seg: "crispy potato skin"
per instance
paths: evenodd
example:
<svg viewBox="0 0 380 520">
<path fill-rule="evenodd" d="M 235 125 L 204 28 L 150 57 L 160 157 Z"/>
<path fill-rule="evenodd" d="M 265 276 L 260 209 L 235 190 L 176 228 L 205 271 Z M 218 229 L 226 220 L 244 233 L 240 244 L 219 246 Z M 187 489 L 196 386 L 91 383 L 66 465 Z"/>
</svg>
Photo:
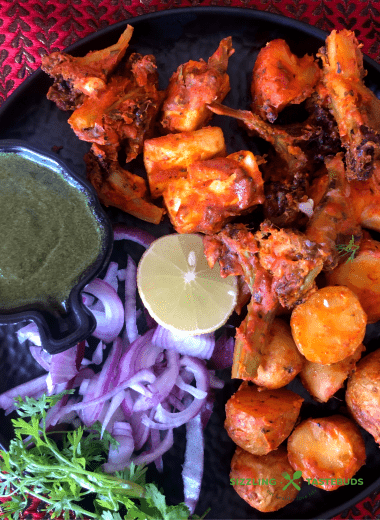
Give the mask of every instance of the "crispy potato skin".
<svg viewBox="0 0 380 520">
<path fill-rule="evenodd" d="M 354 353 L 350 356 L 339 362 L 328 365 L 322 365 L 318 363 L 314 363 L 306 360 L 304 365 L 300 373 L 300 377 L 303 385 L 308 392 L 319 402 L 326 402 L 344 385 L 344 381 L 355 371 L 356 364 L 359 360 L 365 348 L 361 343 Z"/>
<path fill-rule="evenodd" d="M 361 243 L 357 254 L 353 260 L 349 262 L 343 262 L 337 268 L 330 272 L 326 272 L 326 278 L 328 285 L 345 285 L 355 293 L 367 315 L 368 323 L 374 323 L 380 320 L 380 242 L 376 241 L 371 238 L 364 238 Z"/>
<path fill-rule="evenodd" d="M 288 436 L 292 430 L 297 420 L 303 400 L 300 396 L 287 389 L 267 390 L 260 391 L 257 386 L 251 385 L 245 380 L 226 404 L 226 414 L 225 427 L 228 434 L 237 445 L 249 452 L 256 455 L 264 455 L 277 448 Z"/>
<path fill-rule="evenodd" d="M 295 344 L 291 334 L 290 326 L 283 320 L 276 318 L 272 325 L 268 335 L 269 336 L 262 359 L 257 371 L 257 375 L 252 380 L 256 385 L 265 387 L 269 389 L 274 389 L 283 387 L 292 381 L 301 370 L 304 364 L 304 358 L 300 353 Z"/>
<path fill-rule="evenodd" d="M 335 286 L 321 288 L 313 294 L 303 303 L 299 305 L 293 310 L 290 323 L 294 340 L 299 350 L 309 361 L 326 365 L 341 361 L 354 353 L 357 348 L 363 341 L 366 329 L 367 317 L 356 295 L 348 288 L 344 286 Z"/>
<path fill-rule="evenodd" d="M 278 449 L 262 456 L 257 456 L 237 447 L 231 462 L 231 467 L 230 478 L 236 482 L 233 486 L 238 495 L 251 506 L 262 512 L 275 512 L 294 500 L 298 494 L 298 490 L 292 485 L 283 491 L 282 473 L 287 472 L 290 476 L 294 471 L 288 460 L 286 449 L 282 445 Z M 252 485 L 237 484 L 243 480 L 247 483 L 247 479 L 252 479 L 256 482 L 264 480 L 268 481 L 268 485 Z M 294 481 L 299 484 L 299 481 Z"/>
<path fill-rule="evenodd" d="M 365 445 L 359 429 L 353 421 L 341 415 L 334 415 L 326 418 L 309 418 L 298 425 L 288 439 L 288 459 L 294 469 L 302 471 L 303 480 L 311 479 L 310 483 L 316 487 L 330 491 L 337 489 L 341 486 L 330 481 L 322 481 L 318 479 L 351 479 L 365 462 L 366 458 Z"/>
<path fill-rule="evenodd" d="M 364 357 L 358 364 L 355 372 L 351 377 L 347 385 L 346 398 L 346 403 L 352 415 L 357 422 L 361 426 L 372 435 L 377 443 L 380 444 L 380 348 Z"/>
</svg>

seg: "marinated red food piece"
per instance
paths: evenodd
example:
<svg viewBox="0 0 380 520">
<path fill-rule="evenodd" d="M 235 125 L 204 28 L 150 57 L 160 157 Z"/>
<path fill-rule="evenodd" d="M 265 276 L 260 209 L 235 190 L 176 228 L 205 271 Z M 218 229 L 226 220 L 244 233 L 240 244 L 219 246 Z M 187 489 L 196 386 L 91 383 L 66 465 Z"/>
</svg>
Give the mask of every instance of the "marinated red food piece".
<svg viewBox="0 0 380 520">
<path fill-rule="evenodd" d="M 277 448 L 290 434 L 298 418 L 303 399 L 295 393 L 287 389 L 278 389 L 274 390 L 260 389 L 256 386 L 244 381 L 240 386 L 238 390 L 228 401 L 226 405 L 226 414 L 225 427 L 228 434 L 235 443 L 245 450 L 255 455 L 264 455 Z"/>
</svg>

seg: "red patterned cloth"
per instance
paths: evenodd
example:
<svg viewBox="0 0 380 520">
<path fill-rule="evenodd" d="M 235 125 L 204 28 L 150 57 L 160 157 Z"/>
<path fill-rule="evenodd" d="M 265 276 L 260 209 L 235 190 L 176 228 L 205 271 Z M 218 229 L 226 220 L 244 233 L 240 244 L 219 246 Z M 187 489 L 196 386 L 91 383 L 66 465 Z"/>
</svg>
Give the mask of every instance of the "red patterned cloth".
<svg viewBox="0 0 380 520">
<path fill-rule="evenodd" d="M 355 30 L 359 39 L 363 44 L 363 51 L 374 59 L 380 61 L 380 4 L 379 0 L 248 0 L 74 0 L 69 2 L 65 0 L 4 0 L 0 5 L 0 103 L 4 101 L 23 80 L 40 65 L 41 57 L 47 53 L 62 49 L 91 33 L 108 25 L 139 15 L 178 7 L 205 6 L 229 6 L 250 8 L 287 16 L 327 31 L 344 27 Z"/>
<path fill-rule="evenodd" d="M 265 11 L 290 17 L 327 31 L 344 28 L 354 29 L 358 38 L 363 44 L 363 52 L 380 63 L 380 0 L 181 0 L 70 0 L 3 0 L 0 5 L 0 104 L 13 92 L 27 76 L 39 67 L 42 55 L 62 49 L 93 32 L 117 22 L 147 13 L 180 7 L 203 6 L 223 6 L 241 7 Z M 373 519 L 380 518 L 380 493 L 374 493 L 357 505 L 336 518 L 341 519 Z"/>
</svg>

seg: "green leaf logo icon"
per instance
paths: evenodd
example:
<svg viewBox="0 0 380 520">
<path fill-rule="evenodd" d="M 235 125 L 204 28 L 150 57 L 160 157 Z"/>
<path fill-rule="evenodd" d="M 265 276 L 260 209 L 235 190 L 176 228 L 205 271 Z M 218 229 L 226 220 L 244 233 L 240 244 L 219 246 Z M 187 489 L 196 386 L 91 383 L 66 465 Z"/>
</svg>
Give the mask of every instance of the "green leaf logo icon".
<svg viewBox="0 0 380 520">
<path fill-rule="evenodd" d="M 295 473 L 294 471 L 292 478 L 290 476 L 287 472 L 283 472 L 282 475 L 285 479 L 290 481 L 281 489 L 286 490 L 291 483 L 297 490 L 300 490 L 300 486 L 296 483 L 294 481 L 302 476 L 302 471 L 298 470 Z"/>
</svg>

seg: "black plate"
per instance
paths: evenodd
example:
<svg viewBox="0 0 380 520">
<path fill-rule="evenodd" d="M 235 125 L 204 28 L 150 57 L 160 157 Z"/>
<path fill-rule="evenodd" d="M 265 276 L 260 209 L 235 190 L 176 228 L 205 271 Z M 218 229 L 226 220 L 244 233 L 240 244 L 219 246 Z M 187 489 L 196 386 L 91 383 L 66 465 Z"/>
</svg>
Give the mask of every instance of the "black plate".
<svg viewBox="0 0 380 520">
<path fill-rule="evenodd" d="M 315 53 L 324 42 L 325 32 L 293 20 L 263 12 L 233 8 L 213 8 L 203 7 L 172 10 L 143 16 L 128 21 L 135 29 L 130 50 L 156 55 L 161 87 L 165 88 L 171 75 L 179 65 L 191 59 L 208 58 L 216 49 L 221 38 L 232 35 L 235 54 L 231 57 L 229 69 L 232 89 L 224 104 L 245 110 L 250 104 L 249 88 L 252 69 L 258 50 L 270 40 L 284 37 L 294 52 Z M 380 486 L 379 470 L 380 464 L 380 451 L 369 434 L 363 431 L 367 450 L 367 464 L 356 474 L 365 483 L 361 486 L 345 486 L 335 492 L 327 492 L 304 484 L 298 500 L 275 513 L 263 514 L 251 508 L 235 492 L 229 484 L 229 465 L 235 447 L 223 428 L 225 402 L 237 387 L 237 382 L 228 381 L 224 389 L 218 392 L 216 404 L 206 432 L 205 467 L 201 496 L 196 512 L 201 515 L 206 509 L 211 508 L 207 518 L 213 519 L 306 518 L 331 518 L 362 499 Z M 0 138 L 22 139 L 50 151 L 54 145 L 62 148 L 58 155 L 76 172 L 84 176 L 83 154 L 88 151 L 89 145 L 78 140 L 67 123 L 68 113 L 60 112 L 45 96 L 51 81 L 43 72 L 37 71 L 21 85 L 0 109 Z M 0 357 L 1 368 L 0 391 L 41 373 L 29 358 L 27 351 L 16 347 L 13 330 L 2 330 Z M 184 452 L 184 427 L 176 430 L 174 447 L 164 458 L 164 473 L 160 476 L 151 469 L 151 476 L 162 485 L 169 500 L 174 504 L 183 500 L 181 474 Z M 68 50 L 71 54 L 82 55 L 91 50 L 106 47 L 116 41 L 127 22 L 123 22 L 100 31 L 71 46 Z M 243 149 L 249 149 L 257 153 L 256 142 L 248 137 L 231 118 L 214 117 L 212 124 L 221 126 L 225 134 L 229 153 Z M 296 380 L 290 386 L 306 398 L 301 412 L 303 417 L 327 415 L 339 411 L 344 402 L 334 398 L 328 405 L 319 405 L 311 399 Z M 109 209 L 108 214 L 112 220 L 139 226 L 158 236 L 171 229 L 167 222 L 157 227 L 144 223 L 117 210 Z M 368 59 L 365 64 L 368 71 L 367 84 L 375 90 L 380 84 L 380 67 L 373 61 Z M 114 254 L 120 258 L 128 248 L 136 260 L 142 254 L 141 248 L 119 243 Z M 368 350 L 376 349 L 377 327 L 371 327 L 372 342 L 367 342 Z M 10 436 L 8 420 L 2 422 L 1 433 L 6 437 Z M 135 161 L 131 166 L 137 174 L 141 171 L 141 162 Z M 224 372 L 223 376 L 227 381 L 230 375 Z"/>
</svg>

